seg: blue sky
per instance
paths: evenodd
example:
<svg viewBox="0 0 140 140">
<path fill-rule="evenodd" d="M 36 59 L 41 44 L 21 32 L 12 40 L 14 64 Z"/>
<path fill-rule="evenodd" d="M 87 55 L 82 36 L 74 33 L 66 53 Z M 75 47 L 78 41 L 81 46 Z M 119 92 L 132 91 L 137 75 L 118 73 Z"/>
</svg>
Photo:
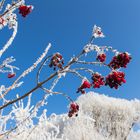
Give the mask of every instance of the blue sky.
<svg viewBox="0 0 140 140">
<path fill-rule="evenodd" d="M 30 4 L 34 5 L 34 9 L 32 13 L 27 17 L 23 19 L 19 14 L 18 18 L 19 22 L 18 33 L 13 44 L 5 54 L 3 55 L 2 60 L 7 57 L 14 56 L 17 60 L 15 63 L 16 66 L 20 67 L 20 71 L 17 72 L 17 77 L 24 70 L 30 66 L 42 52 L 45 48 L 48 43 L 52 43 L 52 47 L 48 54 L 56 52 L 60 52 L 64 57 L 66 63 L 74 54 L 78 54 L 86 43 L 88 43 L 89 39 L 91 36 L 92 28 L 94 24 L 101 26 L 106 37 L 102 39 L 97 39 L 94 43 L 98 45 L 107 45 L 112 46 L 120 51 L 127 51 L 132 54 L 132 61 L 125 70 L 127 83 L 122 86 L 117 90 L 111 89 L 105 87 L 98 89 L 93 89 L 93 91 L 119 98 L 124 98 L 129 99 L 140 98 L 140 89 L 139 82 L 140 74 L 139 76 L 140 68 L 139 62 L 140 60 L 140 38 L 139 40 L 140 32 L 140 0 L 119 0 L 115 1 L 109 0 L 108 1 L 104 0 L 59 0 L 60 1 L 52 0 L 44 0 L 38 1 L 28 0 L 26 4 Z M 82 81 L 76 77 L 71 75 L 67 75 L 67 77 L 59 81 L 60 82 L 56 87 L 55 91 L 60 91 L 64 92 L 68 94 L 75 100 L 78 96 L 75 91 Z M 48 99 L 48 114 L 54 112 L 59 114 L 67 111 L 68 102 L 65 98 L 60 95 L 56 95 Z M 10 99 L 14 98 L 18 92 L 21 96 L 28 91 L 36 85 L 35 81 L 36 77 L 36 70 L 24 79 L 25 84 L 19 89 L 15 91 L 10 92 L 6 97 Z M 7 28 L 0 32 L 2 45 L 3 45 L 11 34 L 11 32 Z M 33 97 L 33 104 L 37 101 L 42 97 L 44 93 L 40 89 L 34 93 Z M 16 79 L 7 79 L 6 76 L 2 76 L 1 84 L 9 85 Z M 54 72 L 49 69 L 44 69 L 42 75 L 42 81 L 50 72 Z M 99 68 L 95 68 L 95 70 L 100 71 L 104 71 L 104 69 Z M 96 57 L 93 55 L 89 55 L 94 59 Z"/>
</svg>

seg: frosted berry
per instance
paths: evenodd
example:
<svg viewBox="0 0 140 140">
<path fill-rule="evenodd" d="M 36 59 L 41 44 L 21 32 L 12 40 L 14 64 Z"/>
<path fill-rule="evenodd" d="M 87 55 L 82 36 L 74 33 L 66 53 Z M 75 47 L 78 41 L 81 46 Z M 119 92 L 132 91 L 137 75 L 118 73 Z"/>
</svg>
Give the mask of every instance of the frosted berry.
<svg viewBox="0 0 140 140">
<path fill-rule="evenodd" d="M 14 73 L 9 73 L 7 77 L 10 78 L 16 77 L 14 76 L 17 74 Z"/>
<path fill-rule="evenodd" d="M 96 59 L 100 62 L 105 62 L 106 58 L 106 54 L 103 53 L 96 56 L 98 57 Z"/>
<path fill-rule="evenodd" d="M 85 80 L 84 80 L 79 88 L 78 87 L 77 93 L 82 92 L 80 93 L 85 94 L 85 90 L 84 89 L 92 87 L 91 86 L 91 85 L 89 81 Z"/>
<path fill-rule="evenodd" d="M 108 65 L 110 67 L 114 69 L 119 69 L 121 67 L 126 68 L 128 63 L 129 63 L 132 58 L 131 57 L 128 53 L 124 52 L 125 53 L 120 53 L 116 56 L 114 56 L 112 60 Z"/>
<path fill-rule="evenodd" d="M 101 27 L 99 27 L 95 25 L 93 29 L 93 36 L 96 38 L 102 37 L 100 38 L 104 37 L 104 35 L 102 31 Z"/>
<path fill-rule="evenodd" d="M 110 73 L 106 78 L 105 84 L 107 87 L 107 85 L 111 88 L 119 89 L 117 88 L 122 85 L 122 84 L 126 82 L 125 77 L 125 73 L 117 71 L 114 71 Z"/>
<path fill-rule="evenodd" d="M 72 115 L 78 116 L 78 114 L 77 114 L 79 110 L 79 105 L 73 102 L 73 103 L 70 104 L 70 107 L 68 115 L 70 117 L 74 116 Z"/>
<path fill-rule="evenodd" d="M 93 80 L 92 84 L 94 88 L 101 88 L 99 87 L 105 84 L 104 79 L 105 78 L 100 75 L 102 74 L 96 73 L 93 74 L 91 79 Z"/>
<path fill-rule="evenodd" d="M 64 61 L 62 55 L 59 53 L 57 53 L 53 55 L 50 62 L 49 67 L 53 67 L 55 71 L 56 67 L 62 69 L 63 64 L 64 66 Z"/>
</svg>

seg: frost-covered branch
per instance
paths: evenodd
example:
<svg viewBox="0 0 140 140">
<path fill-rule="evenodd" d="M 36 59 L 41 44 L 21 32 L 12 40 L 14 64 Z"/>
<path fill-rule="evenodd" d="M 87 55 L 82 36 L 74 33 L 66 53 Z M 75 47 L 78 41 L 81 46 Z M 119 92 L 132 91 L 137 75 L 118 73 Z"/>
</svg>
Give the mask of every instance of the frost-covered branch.
<svg viewBox="0 0 140 140">
<path fill-rule="evenodd" d="M 82 61 L 78 61 L 75 63 L 83 64 L 94 65 L 107 66 L 107 64 L 100 62 L 96 62 L 98 61 L 94 62 L 90 62 Z"/>
<path fill-rule="evenodd" d="M 47 54 L 51 46 L 51 44 L 49 44 L 46 48 L 42 54 L 33 65 L 23 72 L 15 81 L 3 94 L 4 97 L 9 91 L 15 87 L 15 86 L 21 79 L 22 78 L 24 77 L 34 70 L 43 59 L 43 57 L 44 59 Z"/>
<path fill-rule="evenodd" d="M 24 4 L 26 2 L 23 0 L 17 0 L 15 3 L 15 1 L 11 4 L 12 5 L 8 4 L 5 10 L 1 15 L 0 13 L 0 17 L 3 17 L 8 14 L 15 11 L 19 6 Z"/>
<path fill-rule="evenodd" d="M 13 29 L 14 29 L 12 36 L 10 38 L 3 48 L 0 50 L 0 59 L 3 54 L 8 48 L 12 43 L 17 33 L 17 31 L 18 25 L 16 21 L 15 24 L 15 25 Z"/>
</svg>

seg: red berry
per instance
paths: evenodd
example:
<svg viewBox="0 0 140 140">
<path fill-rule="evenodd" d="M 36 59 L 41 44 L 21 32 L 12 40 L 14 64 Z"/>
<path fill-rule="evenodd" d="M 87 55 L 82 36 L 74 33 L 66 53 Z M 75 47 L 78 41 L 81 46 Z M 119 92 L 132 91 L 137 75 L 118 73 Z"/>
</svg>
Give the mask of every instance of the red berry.
<svg viewBox="0 0 140 140">
<path fill-rule="evenodd" d="M 106 58 L 106 56 L 103 52 L 102 54 L 99 54 L 96 59 L 101 62 L 105 62 Z"/>
<path fill-rule="evenodd" d="M 97 31 L 97 34 L 100 35 L 103 33 L 101 31 Z"/>
<path fill-rule="evenodd" d="M 85 90 L 81 90 L 81 93 L 84 94 L 86 93 Z"/>
<path fill-rule="evenodd" d="M 82 83 L 81 88 L 81 89 L 90 88 L 91 84 L 86 80 Z"/>
<path fill-rule="evenodd" d="M 14 76 L 17 74 L 14 73 L 9 73 L 7 77 L 10 78 L 16 77 Z"/>
<path fill-rule="evenodd" d="M 72 117 L 74 115 L 78 116 L 77 115 L 78 110 L 79 112 L 79 105 L 75 103 L 71 103 L 70 105 L 70 109 L 68 115 L 70 117 Z"/>
<path fill-rule="evenodd" d="M 51 61 L 49 65 L 49 67 L 53 67 L 55 71 L 56 67 L 60 69 L 62 69 L 62 67 L 64 63 L 64 61 L 62 55 L 59 53 L 57 53 L 53 55 L 51 59 Z"/>
<path fill-rule="evenodd" d="M 24 17 L 26 17 L 30 12 L 31 14 L 32 9 L 32 6 L 21 5 L 19 8 L 19 13 Z"/>
<path fill-rule="evenodd" d="M 90 88 L 91 87 L 91 83 L 90 85 L 89 81 L 85 80 L 81 83 L 83 84 L 78 88 L 77 93 L 82 92 L 80 93 L 85 94 L 85 90 L 83 89 Z"/>
</svg>

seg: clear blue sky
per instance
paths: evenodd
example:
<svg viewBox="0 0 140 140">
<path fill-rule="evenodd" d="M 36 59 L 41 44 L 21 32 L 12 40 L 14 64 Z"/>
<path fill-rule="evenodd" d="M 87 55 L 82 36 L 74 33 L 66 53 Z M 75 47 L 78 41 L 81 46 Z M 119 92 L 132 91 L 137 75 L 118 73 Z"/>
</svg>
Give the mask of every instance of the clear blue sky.
<svg viewBox="0 0 140 140">
<path fill-rule="evenodd" d="M 13 44 L 7 52 L 3 55 L 2 60 L 6 57 L 13 55 L 17 60 L 15 64 L 17 66 L 21 69 L 17 74 L 17 77 L 24 70 L 31 65 L 42 52 L 50 41 L 52 44 L 52 48 L 49 52 L 49 54 L 56 52 L 60 52 L 64 57 L 66 63 L 70 58 L 70 57 L 79 53 L 83 47 L 88 41 L 91 35 L 92 28 L 94 24 L 102 27 L 103 31 L 107 38 L 101 39 L 97 39 L 94 44 L 103 45 L 110 45 L 117 49 L 121 51 L 127 51 L 132 54 L 132 62 L 129 64 L 127 69 L 125 70 L 127 83 L 121 87 L 117 90 L 113 90 L 106 87 L 99 89 L 93 89 L 93 91 L 115 97 L 130 99 L 136 98 L 140 99 L 140 87 L 139 83 L 140 75 L 139 76 L 140 68 L 140 7 L 140 0 L 119 0 L 115 1 L 109 0 L 60 0 L 42 0 L 38 1 L 32 0 L 27 0 L 27 4 L 31 4 L 34 5 L 34 9 L 32 13 L 27 17 L 23 19 L 19 14 L 18 18 L 19 22 L 19 28 L 18 33 L 15 40 Z M 69 94 L 75 100 L 78 96 L 75 91 L 81 82 L 79 79 L 71 75 L 67 75 L 65 79 L 60 81 L 55 90 L 64 92 Z M 48 108 L 48 115 L 52 112 L 58 113 L 62 113 L 67 111 L 67 107 L 68 103 L 62 95 L 58 95 L 49 98 Z M 17 93 L 21 95 L 25 93 L 29 90 L 35 86 L 36 71 L 24 79 L 25 85 L 17 90 L 8 94 L 7 98 L 14 98 Z M 1 33 L 1 44 L 3 45 L 10 35 L 11 31 L 4 29 Z M 39 90 L 34 93 L 33 98 L 33 104 L 37 101 L 43 96 L 43 92 Z M 1 79 L 0 84 L 5 84 L 10 85 L 15 79 L 6 80 L 6 76 L 2 76 L 2 81 Z M 42 79 L 46 77 L 50 70 L 44 69 L 42 76 Z M 100 69 L 95 68 L 95 69 L 100 71 Z M 91 55 L 93 58 L 95 57 Z"/>
</svg>

